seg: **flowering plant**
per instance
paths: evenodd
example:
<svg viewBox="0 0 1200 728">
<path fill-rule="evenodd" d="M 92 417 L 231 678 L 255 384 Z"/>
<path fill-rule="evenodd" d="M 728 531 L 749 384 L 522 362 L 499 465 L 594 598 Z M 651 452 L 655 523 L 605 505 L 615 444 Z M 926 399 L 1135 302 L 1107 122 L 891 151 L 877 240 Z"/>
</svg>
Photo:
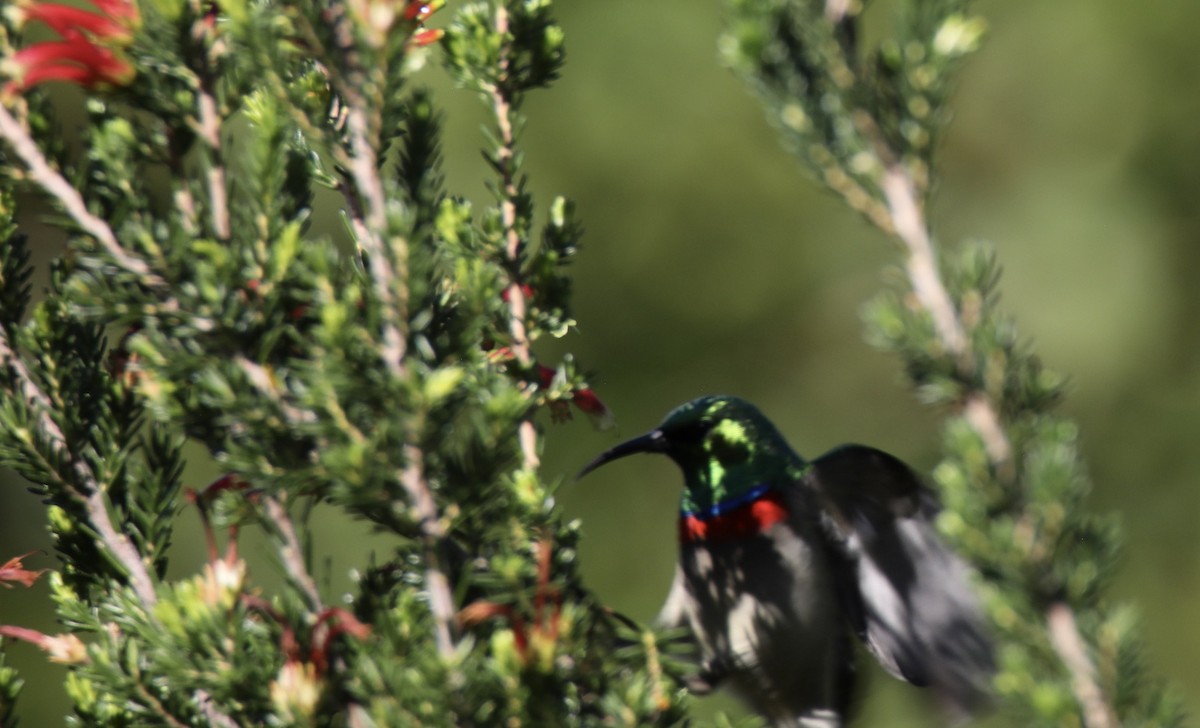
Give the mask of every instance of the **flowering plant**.
<svg viewBox="0 0 1200 728">
<path fill-rule="evenodd" d="M 5 168 L 0 206 L 0 388 L 13 407 L 0 408 L 0 460 L 19 469 L 48 504 L 59 567 L 30 554 L 3 562 L 0 585 L 49 584 L 65 633 L 48 635 L 23 624 L 0 625 L 0 639 L 31 644 L 71 669 L 67 692 L 76 718 L 89 725 L 490 725 L 533 721 L 544 725 L 671 724 L 682 715 L 681 699 L 657 658 L 658 641 L 611 614 L 582 586 L 574 553 L 578 527 L 563 520 L 539 468 L 545 430 L 575 407 L 605 424 L 612 416 L 568 356 L 556 363 L 535 351 L 539 338 L 561 338 L 573 330 L 566 270 L 581 230 L 567 199 L 552 200 L 539 232 L 518 145 L 522 100 L 557 77 L 563 38 L 546 1 L 469 5 L 436 29 L 441 1 L 349 0 L 298 2 L 96 0 L 90 8 L 24 0 L 5 11 L 0 36 L 0 140 L 15 162 Z M 441 115 L 412 78 L 436 51 L 456 82 L 485 101 L 494 129 L 487 149 L 496 197 L 481 214 L 444 190 L 440 169 Z M 346 596 L 333 594 L 312 575 L 307 516 L 348 516 L 393 536 L 390 553 L 360 567 Z M 70 238 L 48 297 L 27 315 L 25 239 L 15 232 L 12 188 L 49 195 Z M 87 121 L 78 156 L 56 142 L 46 85 L 74 83 L 87 95 Z M 165 568 L 179 519 L 199 519 L 206 547 L 201 564 L 176 579 Z M 200 489 L 182 463 L 187 440 L 227 475 Z M 345 229 L 312 226 L 321 195 L 343 215 Z M 538 660 L 514 659 L 505 637 L 523 641 L 532 622 Z M 274 549 L 267 563 L 240 545 L 247 531 L 260 531 Z M 0 726 L 19 682 L 0 665 Z M 510 622 L 477 619 L 481 605 L 501 605 Z"/>
<path fill-rule="evenodd" d="M 135 74 L 134 66 L 122 53 L 131 42 L 141 21 L 137 6 L 132 0 L 95 0 L 95 10 L 82 9 L 67 5 L 29 0 L 20 0 L 6 10 L 11 21 L 18 30 L 31 22 L 42 23 L 59 35 L 58 39 L 32 43 L 14 54 L 3 66 L 4 75 L 10 78 L 4 93 L 11 95 L 50 81 L 65 81 L 91 88 L 127 85 Z"/>
</svg>

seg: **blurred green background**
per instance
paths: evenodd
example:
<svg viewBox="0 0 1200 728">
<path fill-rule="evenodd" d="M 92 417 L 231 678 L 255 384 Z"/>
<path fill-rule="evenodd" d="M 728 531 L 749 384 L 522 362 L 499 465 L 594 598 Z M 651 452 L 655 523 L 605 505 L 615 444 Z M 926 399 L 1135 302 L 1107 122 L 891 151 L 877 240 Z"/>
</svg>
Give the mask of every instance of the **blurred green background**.
<svg viewBox="0 0 1200 728">
<path fill-rule="evenodd" d="M 690 0 L 557 0 L 569 47 L 565 75 L 553 90 L 531 95 L 523 141 L 533 190 L 543 211 L 556 193 L 575 198 L 588 231 L 575 273 L 578 334 L 538 346 L 545 360 L 570 350 L 594 376 L 595 389 L 618 415 L 619 433 L 597 433 L 584 421 L 546 426 L 544 475 L 566 479 L 602 448 L 647 429 L 677 403 L 704 393 L 736 393 L 760 404 L 802 454 L 815 455 L 846 440 L 874 444 L 927 470 L 937 459 L 939 413 L 925 409 L 911 396 L 896 360 L 865 345 L 858 312 L 898 260 L 894 246 L 816 186 L 781 148 L 754 98 L 717 61 L 715 47 L 722 20 L 719 3 Z M 1200 712 L 1200 446 L 1200 126 L 1200 63 L 1193 52 L 1200 4 L 1073 0 L 1052 3 L 987 1 L 975 6 L 990 21 L 990 40 L 962 74 L 954 121 L 942 145 L 940 187 L 931 216 L 938 238 L 948 244 L 975 237 L 993 242 L 1004 267 L 1003 301 L 1044 361 L 1074 382 L 1064 411 L 1080 422 L 1095 489 L 1091 507 L 1122 512 L 1127 530 L 1127 560 L 1110 594 L 1140 605 L 1152 665 L 1175 681 L 1193 712 Z M 678 476 L 667 460 L 628 460 L 560 490 L 561 506 L 584 523 L 583 568 L 592 587 L 613 607 L 649 620 L 665 595 L 672 569 Z M 436 67 L 425 74 L 449 114 L 445 150 L 450 189 L 485 204 L 479 126 L 487 118 L 473 96 L 448 88 Z M 333 591 L 344 588 L 348 569 L 388 542 L 338 518 L 320 522 L 315 552 L 332 554 L 319 568 Z M 0 559 L 47 545 L 39 506 L 15 479 L 0 488 Z M 30 681 L 21 711 L 27 727 L 61 723 L 61 675 L 25 645 L 9 650 Z M 862 725 L 927 726 L 918 693 L 876 674 L 870 682 Z M 54 630 L 52 610 L 43 586 L 0 593 L 0 621 Z M 188 574 L 201 559 L 193 512 L 183 513 L 176 572 Z M 203 486 L 218 472 L 195 451 L 188 485 Z M 702 711 L 736 706 L 720 697 L 702 701 Z M 46 567 L 51 559 L 37 555 L 26 563 Z"/>
</svg>

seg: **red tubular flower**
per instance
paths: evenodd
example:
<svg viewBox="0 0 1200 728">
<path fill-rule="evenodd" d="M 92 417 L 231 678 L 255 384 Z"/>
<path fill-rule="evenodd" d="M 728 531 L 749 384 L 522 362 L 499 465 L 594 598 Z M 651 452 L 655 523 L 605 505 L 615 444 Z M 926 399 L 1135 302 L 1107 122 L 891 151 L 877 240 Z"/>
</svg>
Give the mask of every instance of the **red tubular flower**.
<svg viewBox="0 0 1200 728">
<path fill-rule="evenodd" d="M 18 23 L 34 21 L 43 23 L 59 34 L 60 39 L 33 44 L 19 51 L 4 63 L 6 74 L 12 78 L 4 90 L 9 93 L 27 90 L 47 81 L 64 81 L 91 88 L 103 86 L 123 86 L 131 82 L 136 71 L 133 66 L 119 51 L 131 42 L 133 30 L 141 22 L 137 7 L 132 0 L 93 0 L 97 12 L 55 3 L 40 3 L 29 0 L 19 0 L 17 7 Z"/>
<path fill-rule="evenodd" d="M 22 555 L 12 558 L 0 566 L 0 585 L 11 588 L 13 582 L 21 584 L 26 587 L 31 587 L 46 570 L 39 570 L 35 571 L 24 569 L 23 559 L 37 552 L 32 551 Z"/>
<path fill-rule="evenodd" d="M 66 39 L 77 38 L 81 32 L 93 38 L 127 42 L 131 34 L 131 29 L 125 24 L 111 17 L 75 7 L 50 3 L 40 3 L 22 9 L 24 22 L 35 21 L 42 22 Z"/>
<path fill-rule="evenodd" d="M 419 22 L 424 20 L 431 12 L 425 3 L 418 0 L 419 1 L 411 2 L 406 6 L 404 13 L 404 18 L 411 22 Z"/>
<path fill-rule="evenodd" d="M 490 363 L 496 364 L 513 360 L 516 357 L 511 348 L 506 346 L 497 348 L 493 348 L 494 345 L 485 342 L 484 348 L 485 352 L 485 356 Z"/>
<path fill-rule="evenodd" d="M 409 23 L 414 35 L 408 37 L 409 46 L 417 48 L 424 46 L 431 46 L 441 40 L 445 34 L 445 30 L 428 30 L 424 28 L 425 22 L 435 12 L 445 4 L 445 0 L 414 0 L 404 6 L 403 18 Z"/>
<path fill-rule="evenodd" d="M 360 621 L 344 608 L 325 608 L 319 615 L 311 636 L 310 661 L 315 666 L 318 676 L 328 671 L 330 647 L 333 640 L 344 633 L 360 641 L 367 639 L 371 633 L 371 628 Z"/>
<path fill-rule="evenodd" d="M 401 16 L 408 30 L 412 33 L 407 40 L 410 49 L 431 45 L 439 41 L 444 36 L 444 31 L 437 29 L 424 29 L 423 24 L 430 16 L 444 5 L 444 0 L 412 0 L 404 4 Z"/>
<path fill-rule="evenodd" d="M 252 486 L 234 473 L 229 473 L 217 479 L 204 488 L 201 492 L 197 494 L 197 497 L 206 501 L 210 501 L 222 493 L 228 491 L 246 491 Z"/>
<path fill-rule="evenodd" d="M 31 88 L 41 83 L 51 81 L 64 81 L 87 87 L 99 86 L 100 80 L 96 73 L 90 69 L 68 64 L 47 64 L 47 65 L 27 70 L 20 77 L 20 82 L 12 82 L 6 86 L 6 92 L 11 92 Z"/>
<path fill-rule="evenodd" d="M 527 284 L 520 284 L 519 287 L 523 295 L 526 300 L 532 298 L 533 294 L 533 290 L 531 286 Z M 510 301 L 512 293 L 512 285 L 504 289 L 501 293 L 501 299 L 506 302 Z"/>
<path fill-rule="evenodd" d="M 50 661 L 66 665 L 80 664 L 89 661 L 86 646 L 76 635 L 69 633 L 54 635 L 45 634 L 32 629 L 10 625 L 0 625 L 0 637 L 4 637 L 24 641 L 37 647 L 47 654 Z"/>
<path fill-rule="evenodd" d="M 229 566 L 239 561 L 237 554 L 237 525 L 230 527 L 227 553 L 224 557 L 220 556 L 215 533 L 209 515 L 212 501 L 226 491 L 237 491 L 248 492 L 246 498 L 253 500 L 254 496 L 250 484 L 243 480 L 236 474 L 231 473 L 223 476 L 199 491 L 188 488 L 184 494 L 189 503 L 197 507 L 207 548 L 210 563 L 215 563 L 223 559 Z"/>
<path fill-rule="evenodd" d="M 614 426 L 615 419 L 611 411 L 590 388 L 585 387 L 573 390 L 571 399 L 574 406 L 587 415 L 597 429 L 606 430 Z M 515 359 L 515 354 L 509 346 L 496 347 L 493 342 L 487 341 L 483 346 L 487 360 L 495 365 Z M 557 374 L 557 369 L 536 363 L 536 374 L 539 387 L 545 390 L 550 389 Z M 565 401 L 557 400 L 548 403 L 552 420 L 558 422 L 571 419 L 570 407 Z M 500 295 L 503 301 L 508 302 L 514 290 L 519 289 L 525 298 L 531 298 L 535 291 L 527 283 L 505 287 Z"/>
<path fill-rule="evenodd" d="M 499 617 L 507 620 L 514 635 L 514 644 L 518 655 L 522 662 L 526 662 L 529 638 L 524 620 L 511 605 L 503 604 L 487 601 L 476 601 L 463 608 L 457 615 L 458 622 L 464 627 L 469 628 L 488 620 Z"/>
<path fill-rule="evenodd" d="M 523 667 L 534 665 L 546 671 L 553 664 L 562 623 L 562 612 L 563 594 L 551 583 L 553 544 L 548 538 L 537 543 L 537 557 L 538 567 L 535 596 L 531 618 L 528 623 L 513 605 L 481 600 L 469 604 L 458 613 L 457 620 L 462 627 L 469 629 L 485 621 L 497 618 L 507 621 L 513 636 L 513 645 L 518 659 Z M 548 604 L 552 606 L 548 615 L 546 609 Z"/>
<path fill-rule="evenodd" d="M 419 47 L 431 45 L 438 42 L 444 36 L 444 31 L 440 29 L 426 29 L 413 34 L 411 41 L 412 45 Z"/>
<path fill-rule="evenodd" d="M 612 428 L 615 424 L 615 418 L 612 412 L 589 387 L 574 391 L 573 400 L 574 405 L 589 417 L 597 429 L 604 430 Z"/>
<path fill-rule="evenodd" d="M 132 0 L 92 0 L 93 4 L 104 14 L 119 21 L 123 21 L 127 25 L 133 27 L 140 23 L 140 17 L 136 2 Z"/>
<path fill-rule="evenodd" d="M 404 12 L 404 19 L 410 22 L 421 23 L 444 5 L 444 0 L 413 0 L 406 5 Z"/>
<path fill-rule="evenodd" d="M 612 427 L 615 423 L 615 419 L 611 411 L 589 387 L 573 390 L 572 401 L 575 406 L 587 415 L 597 429 L 606 430 Z M 541 364 L 537 365 L 539 385 L 544 388 L 550 388 L 556 375 L 556 369 Z M 569 411 L 564 414 L 561 410 L 558 415 L 564 419 L 569 419 Z"/>
<path fill-rule="evenodd" d="M 129 83 L 135 74 L 132 65 L 110 50 L 96 45 L 77 35 L 69 40 L 38 43 L 18 51 L 11 61 L 18 70 L 15 81 L 24 90 L 46 81 L 59 80 L 72 82 L 91 87 L 103 84 L 119 86 Z"/>
<path fill-rule="evenodd" d="M 544 388 L 548 388 L 552 383 L 556 375 L 556 369 L 541 364 L 537 365 L 539 384 Z"/>
</svg>

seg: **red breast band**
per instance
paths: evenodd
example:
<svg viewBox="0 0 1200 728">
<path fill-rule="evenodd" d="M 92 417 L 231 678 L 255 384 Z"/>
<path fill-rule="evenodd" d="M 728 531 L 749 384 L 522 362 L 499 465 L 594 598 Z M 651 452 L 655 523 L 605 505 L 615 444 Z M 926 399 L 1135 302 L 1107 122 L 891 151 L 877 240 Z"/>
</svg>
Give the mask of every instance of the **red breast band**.
<svg viewBox="0 0 1200 728">
<path fill-rule="evenodd" d="M 783 496 L 780 492 L 772 488 L 756 499 L 728 512 L 704 517 L 693 514 L 682 514 L 679 521 L 679 534 L 681 542 L 715 541 L 736 539 L 760 534 L 774 524 L 787 518 L 788 512 Z"/>
</svg>

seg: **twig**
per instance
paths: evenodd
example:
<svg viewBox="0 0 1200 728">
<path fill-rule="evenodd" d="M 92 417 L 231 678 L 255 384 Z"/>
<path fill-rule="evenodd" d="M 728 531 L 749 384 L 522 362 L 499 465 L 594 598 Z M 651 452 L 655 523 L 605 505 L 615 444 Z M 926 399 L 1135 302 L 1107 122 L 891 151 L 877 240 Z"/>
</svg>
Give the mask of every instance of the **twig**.
<svg viewBox="0 0 1200 728">
<path fill-rule="evenodd" d="M 435 638 L 439 653 L 444 658 L 449 658 L 455 649 L 451 628 L 454 618 L 454 606 L 448 579 L 440 566 L 439 550 L 446 531 L 438 516 L 436 504 L 424 476 L 423 453 L 415 445 L 408 445 L 403 449 L 407 464 L 401 476 L 401 481 L 421 528 L 426 566 L 425 579 L 435 626 Z"/>
<path fill-rule="evenodd" d="M 145 685 L 139 682 L 135 682 L 135 689 L 139 696 L 150 705 L 170 728 L 187 728 L 186 724 L 184 723 L 171 713 L 162 702 L 147 689 Z"/>
<path fill-rule="evenodd" d="M 892 163 L 886 169 L 881 184 L 891 214 L 894 231 L 908 249 L 907 271 L 914 292 L 921 304 L 929 313 L 942 346 L 965 368 L 972 354 L 962 320 L 939 274 L 928 229 L 913 181 L 900 163 Z M 1071 675 L 1076 698 L 1084 712 L 1087 728 L 1115 728 L 1118 724 L 1095 677 L 1095 669 L 1086 653 L 1071 606 L 1057 601 L 1047 612 L 1051 640 Z M 1016 474 L 1012 446 L 995 405 L 984 392 L 973 392 L 964 403 L 964 417 L 981 438 L 992 466 L 1003 479 L 1012 480 Z"/>
<path fill-rule="evenodd" d="M 406 344 L 401 328 L 406 318 L 407 242 L 399 238 L 391 247 L 394 269 L 390 268 L 383 240 L 387 227 L 386 199 L 378 168 L 375 148 L 371 145 L 364 100 L 354 94 L 347 100 L 346 129 L 349 135 L 351 155 L 345 160 L 352 186 L 344 185 L 352 227 L 367 260 L 371 277 L 377 294 L 389 315 L 385 317 L 383 339 L 385 364 L 395 377 L 403 376 Z M 426 566 L 425 579 L 439 655 L 448 660 L 454 652 L 454 639 L 451 627 L 454 617 L 454 606 L 449 581 L 440 566 L 439 551 L 445 532 L 438 515 L 437 506 L 424 476 L 423 453 L 416 445 L 410 444 L 404 447 L 406 465 L 399 478 L 420 526 Z"/>
<path fill-rule="evenodd" d="M 239 728 L 238 723 L 228 716 L 223 713 L 215 706 L 215 702 L 211 695 L 206 691 L 201 689 L 193 692 L 192 696 L 194 701 L 199 705 L 201 710 L 208 725 L 218 728 Z"/>
<path fill-rule="evenodd" d="M 210 154 L 207 176 L 211 222 L 214 234 L 218 239 L 227 240 L 231 235 L 225 168 L 223 163 L 221 139 L 221 119 L 217 109 L 216 101 L 206 81 L 201 86 L 198 96 L 199 135 L 208 147 Z"/>
<path fill-rule="evenodd" d="M 338 48 L 354 74 L 332 71 L 329 75 L 330 81 L 345 107 L 342 113 L 347 144 L 333 144 L 335 158 L 346 170 L 342 186 L 353 231 L 366 262 L 376 296 L 384 308 L 382 337 L 384 362 L 390 373 L 397 378 L 405 376 L 405 367 L 408 294 L 408 242 L 402 235 L 389 236 L 388 203 L 380 171 L 376 136 L 371 133 L 368 101 L 361 90 L 369 85 L 360 78 L 350 79 L 372 72 L 360 66 L 348 25 L 335 21 L 335 35 L 339 35 Z M 419 523 L 426 565 L 425 577 L 435 629 L 435 638 L 440 655 L 448 660 L 453 654 L 454 642 L 451 626 L 454 616 L 453 600 L 448 579 L 440 567 L 439 550 L 446 535 L 438 514 L 437 506 L 425 477 L 423 452 L 411 439 L 402 450 L 406 464 L 399 478 Z M 306 35 L 317 38 L 310 27 L 301 23 Z M 315 47 L 322 47 L 318 39 Z"/>
<path fill-rule="evenodd" d="M 651 685 L 651 700 L 655 706 L 664 706 L 670 704 L 664 693 L 663 684 L 664 682 L 656 637 L 653 631 L 645 630 L 642 634 L 642 644 L 646 657 L 646 668 Z"/>
<path fill-rule="evenodd" d="M 505 250 L 512 280 L 507 290 L 509 309 L 509 328 L 512 339 L 511 349 L 520 366 L 527 370 L 533 363 L 526 324 L 527 304 L 520 278 L 522 241 L 516 226 L 516 201 L 518 193 L 513 167 L 515 152 L 515 137 L 513 125 L 511 101 L 502 84 L 491 84 L 490 91 L 499 133 L 500 147 L 497 151 L 497 165 L 502 177 L 501 216 L 505 239 Z M 526 470 L 535 470 L 541 464 L 537 452 L 537 433 L 531 417 L 527 417 L 518 425 L 518 435 L 523 457 L 523 465 Z M 509 23 L 507 8 L 502 4 L 497 4 L 495 14 L 495 28 L 500 38 L 508 35 Z M 499 77 L 507 78 L 510 62 L 507 43 L 500 50 Z"/>
<path fill-rule="evenodd" d="M 1072 674 L 1072 687 L 1077 701 L 1083 710 L 1085 728 L 1117 728 L 1119 721 L 1107 703 L 1097 681 L 1094 668 L 1080 634 L 1072 609 L 1064 602 L 1056 602 L 1048 609 L 1047 618 L 1050 639 L 1060 658 Z"/>
<path fill-rule="evenodd" d="M 304 562 L 301 546 L 288 511 L 275 496 L 266 496 L 264 500 L 268 514 L 281 539 L 278 550 L 285 569 L 293 581 L 301 588 L 308 600 L 310 608 L 315 612 L 319 612 L 324 608 L 319 591 Z"/>
<path fill-rule="evenodd" d="M 287 422 L 291 425 L 308 424 L 316 421 L 317 417 L 313 411 L 301 409 L 284 401 L 274 375 L 261 365 L 249 359 L 242 355 L 238 355 L 234 361 L 247 377 L 254 388 L 277 406 Z"/>
<path fill-rule="evenodd" d="M 161 277 L 151 271 L 146 262 L 122 248 L 106 221 L 88 211 L 82 196 L 63 176 L 52 168 L 32 138 L 22 126 L 4 107 L 0 105 L 0 136 L 6 140 L 24 163 L 31 178 L 47 193 L 57 200 L 81 229 L 93 237 L 121 268 L 140 277 L 146 286 L 159 287 L 166 284 Z"/>
<path fill-rule="evenodd" d="M 370 122 L 372 105 L 362 91 L 380 83 L 381 70 L 364 68 L 355 46 L 353 24 L 340 7 L 327 16 L 334 38 L 332 49 L 321 40 L 326 33 L 317 33 L 302 13 L 292 15 L 302 39 L 336 94 L 335 135 L 314 127 L 303 113 L 294 113 L 293 118 L 306 134 L 326 138 L 336 161 L 345 171 L 341 190 L 348 206 L 347 212 L 356 243 L 365 258 L 374 291 L 384 310 L 382 330 L 384 364 L 393 376 L 402 377 L 405 373 L 408 290 L 408 260 L 407 241 L 401 236 L 388 237 L 388 204 L 378 161 L 378 139 L 371 133 Z M 272 72 L 268 79 L 288 108 L 295 108 L 284 81 Z M 338 63 L 323 62 L 331 56 L 338 59 Z M 367 74 L 375 74 L 372 83 L 368 83 Z"/>
<path fill-rule="evenodd" d="M 347 711 L 347 723 L 350 728 L 374 728 L 375 724 L 369 717 L 366 711 L 359 702 L 349 704 Z"/>
<path fill-rule="evenodd" d="M 941 280 L 932 243 L 913 181 L 900 163 L 894 163 L 885 170 L 881 184 L 891 215 L 895 232 L 908 249 L 907 271 L 915 294 L 931 316 L 939 338 L 950 354 L 961 361 L 969 353 L 965 334 L 955 306 Z"/>
<path fill-rule="evenodd" d="M 191 191 L 188 187 L 186 181 L 180 181 L 180 187 L 175 192 L 173 196 L 176 208 L 180 213 L 179 219 L 184 232 L 190 235 L 197 233 L 195 201 Z"/>
<path fill-rule="evenodd" d="M 105 502 L 105 495 L 94 474 L 86 463 L 70 451 L 64 434 L 49 414 L 52 407 L 49 399 L 33 380 L 23 361 L 16 353 L 10 343 L 7 330 L 0 326 L 0 363 L 12 372 L 19 394 L 38 414 L 38 428 L 58 456 L 70 463 L 74 471 L 76 484 L 69 487 L 73 496 L 84 505 L 90 520 L 100 538 L 99 545 L 111 552 L 127 571 L 132 587 L 146 608 L 153 607 L 157 601 L 154 585 L 146 566 L 133 543 L 123 534 L 119 533 L 114 526 Z"/>
<path fill-rule="evenodd" d="M 968 396 L 963 407 L 963 413 L 966 420 L 979 435 L 990 460 L 1002 480 L 1010 482 L 1017 476 L 1013 457 L 1012 446 L 1004 430 L 996 409 L 984 394 L 977 392 Z"/>
<path fill-rule="evenodd" d="M 384 361 L 389 370 L 397 377 L 403 376 L 406 342 L 400 327 L 404 325 L 406 317 L 404 295 L 397 295 L 397 286 L 406 286 L 407 260 L 390 260 L 385 254 L 384 236 L 387 230 L 386 199 L 378 168 L 376 151 L 369 141 L 367 114 L 361 98 L 357 103 L 350 103 L 346 117 L 351 153 L 348 160 L 348 168 L 354 184 L 357 204 L 351 204 L 351 218 L 358 242 L 367 258 L 367 262 L 376 294 L 387 312 L 383 325 Z M 393 247 L 394 257 L 402 257 L 406 252 L 406 241 L 398 240 Z"/>
<path fill-rule="evenodd" d="M 885 171 L 881 183 L 894 231 L 908 249 L 906 269 L 915 295 L 932 319 L 939 341 L 963 369 L 969 368 L 972 354 L 960 315 L 941 278 L 923 210 L 912 179 L 900 163 L 892 163 Z M 993 467 L 1006 481 L 1015 476 L 1012 448 L 994 404 L 982 393 L 973 393 L 964 404 L 964 416 L 983 441 Z"/>
</svg>

